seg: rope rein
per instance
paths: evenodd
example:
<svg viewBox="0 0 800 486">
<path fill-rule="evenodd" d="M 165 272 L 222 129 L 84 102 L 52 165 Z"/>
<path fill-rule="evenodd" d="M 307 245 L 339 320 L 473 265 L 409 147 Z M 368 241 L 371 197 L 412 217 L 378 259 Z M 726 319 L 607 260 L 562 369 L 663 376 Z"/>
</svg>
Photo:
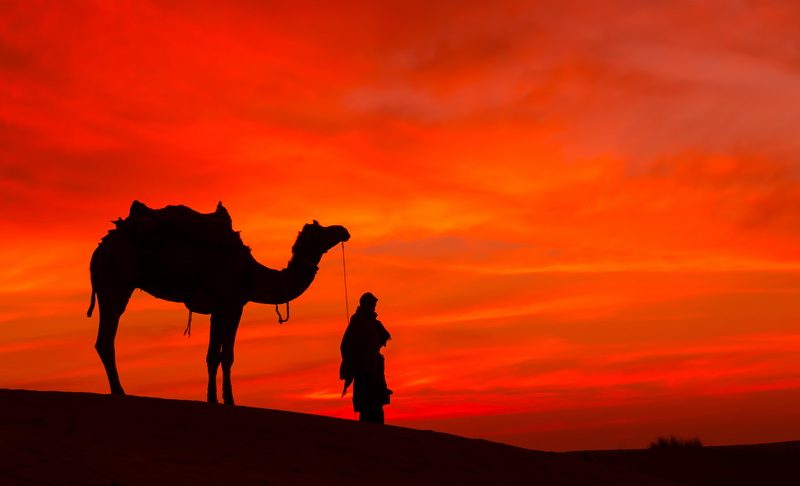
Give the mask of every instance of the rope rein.
<svg viewBox="0 0 800 486">
<path fill-rule="evenodd" d="M 289 302 L 286 302 L 286 315 L 285 320 L 283 317 L 279 309 L 279 305 L 275 305 L 275 310 L 277 314 L 278 318 L 278 324 L 282 324 L 288 321 L 290 318 Z"/>
<path fill-rule="evenodd" d="M 285 304 L 286 306 L 286 317 L 284 318 L 281 313 L 279 309 L 279 304 L 275 304 L 275 310 L 278 317 L 278 324 L 281 325 L 289 320 L 290 316 L 289 305 L 288 299 Z M 281 280 L 281 287 L 285 290 L 286 285 L 284 272 L 278 272 L 279 279 Z M 296 258 L 296 254 L 295 256 L 294 253 L 292 259 Z"/>
<path fill-rule="evenodd" d="M 343 268 L 344 284 L 345 300 L 346 316 L 346 321 L 345 319 L 346 325 L 349 321 L 349 304 L 347 284 L 346 259 L 345 261 L 345 247 L 344 242 L 341 243 L 342 255 Z"/>
</svg>

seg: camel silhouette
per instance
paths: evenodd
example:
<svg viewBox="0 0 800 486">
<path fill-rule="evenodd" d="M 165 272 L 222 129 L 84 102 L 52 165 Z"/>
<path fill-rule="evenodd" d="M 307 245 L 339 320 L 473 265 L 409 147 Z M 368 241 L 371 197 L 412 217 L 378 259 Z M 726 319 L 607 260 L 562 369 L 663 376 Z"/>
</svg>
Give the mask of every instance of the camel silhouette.
<svg viewBox="0 0 800 486">
<path fill-rule="evenodd" d="M 124 395 L 116 367 L 114 342 L 120 319 L 134 290 L 138 288 L 158 298 L 174 302 L 184 303 L 191 313 L 210 314 L 210 337 L 206 360 L 208 368 L 208 402 L 217 403 L 216 376 L 220 363 L 223 371 L 223 402 L 234 405 L 231 381 L 235 337 L 244 306 L 249 302 L 274 305 L 286 303 L 299 296 L 308 288 L 315 278 L 322 255 L 339 243 L 349 240 L 350 235 L 344 226 L 322 226 L 317 221 L 303 226 L 292 248 L 292 256 L 285 269 L 279 270 L 270 269 L 257 262 L 237 232 L 233 232 L 231 218 L 220 202 L 214 213 L 201 214 L 183 205 L 152 209 L 138 201 L 133 201 L 128 218 L 115 221 L 116 228 L 103 237 L 91 258 L 90 269 L 92 289 L 91 302 L 87 314 L 90 318 L 97 299 L 100 315 L 98 333 L 95 347 L 105 368 L 112 394 Z"/>
</svg>

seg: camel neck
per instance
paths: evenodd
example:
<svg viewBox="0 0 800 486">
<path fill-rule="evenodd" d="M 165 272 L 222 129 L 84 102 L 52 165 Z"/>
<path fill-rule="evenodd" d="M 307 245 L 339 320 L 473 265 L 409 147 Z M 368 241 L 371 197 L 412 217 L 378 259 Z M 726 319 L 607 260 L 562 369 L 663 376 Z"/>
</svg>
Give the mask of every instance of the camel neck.
<svg viewBox="0 0 800 486">
<path fill-rule="evenodd" d="M 295 255 L 284 269 L 280 270 L 271 269 L 253 260 L 250 278 L 251 282 L 248 300 L 253 302 L 265 304 L 283 304 L 296 298 L 304 292 L 312 283 L 316 275 L 318 268 L 316 263 L 309 259 L 299 257 Z"/>
</svg>

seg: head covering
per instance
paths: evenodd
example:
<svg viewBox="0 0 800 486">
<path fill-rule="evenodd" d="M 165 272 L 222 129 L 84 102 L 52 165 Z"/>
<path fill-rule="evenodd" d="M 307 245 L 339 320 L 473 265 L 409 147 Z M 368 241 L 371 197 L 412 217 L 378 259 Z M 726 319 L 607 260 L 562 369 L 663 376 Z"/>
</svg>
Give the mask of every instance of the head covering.
<svg viewBox="0 0 800 486">
<path fill-rule="evenodd" d="M 369 292 L 365 292 L 360 298 L 359 304 L 362 306 L 371 306 L 377 303 L 378 299 L 371 293 Z"/>
</svg>

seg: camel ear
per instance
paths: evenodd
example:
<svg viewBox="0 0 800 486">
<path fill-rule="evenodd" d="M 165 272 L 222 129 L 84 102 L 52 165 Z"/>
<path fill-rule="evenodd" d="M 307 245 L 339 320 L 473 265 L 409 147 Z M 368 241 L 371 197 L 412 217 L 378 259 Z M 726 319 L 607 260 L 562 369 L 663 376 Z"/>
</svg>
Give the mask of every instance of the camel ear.
<svg viewBox="0 0 800 486">
<path fill-rule="evenodd" d="M 313 220 L 313 224 L 316 226 L 319 226 L 319 224 L 317 220 Z"/>
</svg>

